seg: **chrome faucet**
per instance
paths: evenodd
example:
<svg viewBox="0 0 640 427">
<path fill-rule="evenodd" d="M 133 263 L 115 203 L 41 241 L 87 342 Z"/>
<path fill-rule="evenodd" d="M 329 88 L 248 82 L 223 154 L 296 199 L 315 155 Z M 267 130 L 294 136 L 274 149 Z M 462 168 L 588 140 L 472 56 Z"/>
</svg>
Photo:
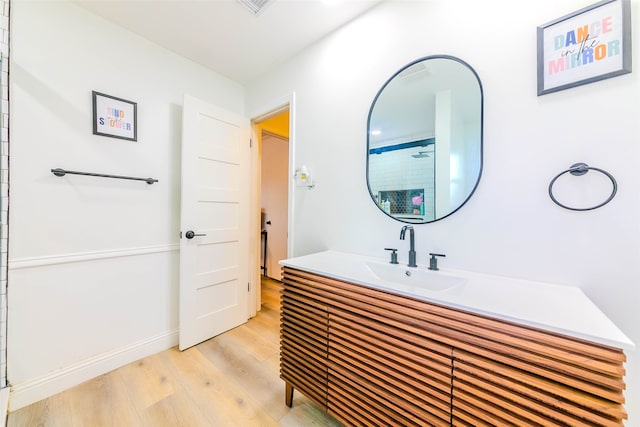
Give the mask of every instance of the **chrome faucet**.
<svg viewBox="0 0 640 427">
<path fill-rule="evenodd" d="M 409 260 L 408 267 L 417 267 L 416 261 L 415 240 L 414 234 L 414 230 L 412 226 L 405 226 L 401 229 L 400 238 L 402 240 L 404 240 L 406 231 L 409 230 L 410 234 L 410 241 Z"/>
</svg>

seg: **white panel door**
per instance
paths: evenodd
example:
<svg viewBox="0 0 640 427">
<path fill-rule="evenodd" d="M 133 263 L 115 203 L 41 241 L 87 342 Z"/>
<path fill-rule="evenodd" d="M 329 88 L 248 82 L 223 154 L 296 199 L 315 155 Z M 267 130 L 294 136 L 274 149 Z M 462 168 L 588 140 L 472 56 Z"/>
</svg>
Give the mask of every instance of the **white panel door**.
<svg viewBox="0 0 640 427">
<path fill-rule="evenodd" d="M 249 121 L 238 115 L 189 96 L 185 94 L 183 109 L 181 204 L 179 349 L 183 350 L 246 322 L 248 317 L 248 240 L 249 218 L 248 214 L 249 174 Z"/>
</svg>

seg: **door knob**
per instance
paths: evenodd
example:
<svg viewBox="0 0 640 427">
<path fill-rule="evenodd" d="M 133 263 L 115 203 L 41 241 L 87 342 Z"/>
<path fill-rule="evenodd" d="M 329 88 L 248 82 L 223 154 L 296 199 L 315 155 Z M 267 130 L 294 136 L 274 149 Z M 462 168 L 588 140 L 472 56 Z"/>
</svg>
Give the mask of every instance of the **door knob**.
<svg viewBox="0 0 640 427">
<path fill-rule="evenodd" d="M 188 239 L 191 239 L 196 236 L 206 236 L 206 234 L 196 234 L 194 231 L 190 230 L 185 233 L 185 237 Z"/>
</svg>

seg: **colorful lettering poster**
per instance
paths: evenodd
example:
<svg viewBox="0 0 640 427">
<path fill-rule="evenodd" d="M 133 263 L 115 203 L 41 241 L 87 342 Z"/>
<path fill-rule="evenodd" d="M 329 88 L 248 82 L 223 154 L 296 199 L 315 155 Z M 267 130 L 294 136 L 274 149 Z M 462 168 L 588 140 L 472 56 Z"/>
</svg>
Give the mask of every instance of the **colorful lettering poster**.
<svg viewBox="0 0 640 427">
<path fill-rule="evenodd" d="M 630 25 L 629 0 L 606 0 L 538 27 L 538 95 L 541 95 L 631 72 Z"/>
<path fill-rule="evenodd" d="M 133 102 L 100 93 L 93 91 L 93 134 L 117 138 L 134 141 L 137 141 L 137 126 L 136 122 L 137 108 L 137 104 Z"/>
</svg>

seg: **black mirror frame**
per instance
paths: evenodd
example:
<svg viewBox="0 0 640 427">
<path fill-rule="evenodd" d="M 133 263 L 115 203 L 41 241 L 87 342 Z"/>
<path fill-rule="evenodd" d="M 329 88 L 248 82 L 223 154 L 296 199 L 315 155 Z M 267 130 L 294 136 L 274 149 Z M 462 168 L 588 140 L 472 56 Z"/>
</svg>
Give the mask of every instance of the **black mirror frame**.
<svg viewBox="0 0 640 427">
<path fill-rule="evenodd" d="M 441 220 L 450 216 L 462 208 L 474 194 L 479 184 L 482 175 L 484 164 L 484 92 L 482 83 L 476 71 L 466 62 L 456 57 L 449 55 L 430 55 L 413 61 L 401 68 L 389 78 L 379 90 L 372 101 L 367 120 L 366 159 L 366 174 L 367 188 L 370 196 L 376 207 L 387 216 L 399 222 L 416 225 L 432 223 Z M 480 92 L 480 166 L 478 176 L 475 185 L 469 194 L 460 205 L 446 215 L 430 221 L 416 222 L 400 219 L 386 212 L 378 206 L 370 185 L 369 178 L 369 157 L 371 116 L 375 105 L 380 95 L 392 80 L 406 69 L 420 62 L 432 59 L 447 59 L 455 61 L 467 67 L 473 74 L 477 80 Z"/>
</svg>

